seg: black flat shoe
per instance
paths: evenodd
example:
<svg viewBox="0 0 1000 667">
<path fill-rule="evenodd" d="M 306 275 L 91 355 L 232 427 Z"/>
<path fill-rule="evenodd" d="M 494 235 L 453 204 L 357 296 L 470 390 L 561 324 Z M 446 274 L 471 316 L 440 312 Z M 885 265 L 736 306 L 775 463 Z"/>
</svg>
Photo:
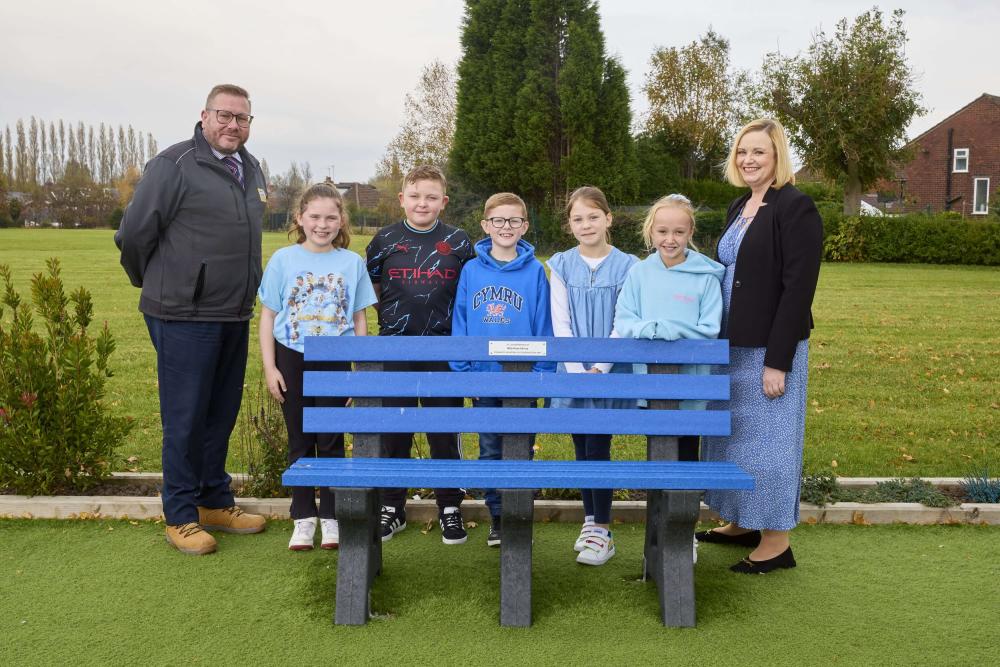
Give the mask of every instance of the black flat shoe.
<svg viewBox="0 0 1000 667">
<path fill-rule="evenodd" d="M 761 534 L 759 530 L 754 530 L 744 533 L 736 535 L 728 535 L 711 530 L 695 532 L 695 537 L 699 542 L 725 544 L 737 545 L 756 548 L 759 544 L 761 540 Z"/>
<path fill-rule="evenodd" d="M 764 574 L 776 569 L 793 568 L 797 565 L 790 547 L 779 555 L 767 560 L 761 561 L 755 561 L 747 557 L 729 568 L 734 572 L 748 574 Z"/>
</svg>

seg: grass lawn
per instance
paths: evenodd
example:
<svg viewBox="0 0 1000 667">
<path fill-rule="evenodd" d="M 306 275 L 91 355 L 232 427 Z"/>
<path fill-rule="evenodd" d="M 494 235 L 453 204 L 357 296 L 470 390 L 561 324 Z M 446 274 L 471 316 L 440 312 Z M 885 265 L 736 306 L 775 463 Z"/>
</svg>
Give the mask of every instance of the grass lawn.
<svg viewBox="0 0 1000 667">
<path fill-rule="evenodd" d="M 484 527 L 473 529 L 465 547 L 442 546 L 436 530 L 424 536 L 413 525 L 385 546 L 385 570 L 373 591 L 373 609 L 379 616 L 365 627 L 337 627 L 332 624 L 337 552 L 288 552 L 289 522 L 272 522 L 264 535 L 220 537 L 220 552 L 203 558 L 183 556 L 164 545 L 162 526 L 147 522 L 0 520 L 0 662 L 11 665 L 202 664 L 455 664 L 820 665 L 978 665 L 995 663 L 1000 635 L 1000 588 L 986 584 L 1000 578 L 1000 561 L 995 557 L 1000 528 L 973 526 L 802 526 L 794 532 L 798 568 L 765 576 L 732 575 L 726 568 L 745 554 L 740 548 L 705 544 L 696 567 L 698 626 L 693 629 L 665 629 L 659 624 L 655 586 L 640 582 L 642 526 L 622 525 L 615 529 L 620 554 L 602 568 L 587 568 L 572 561 L 576 525 L 537 525 L 534 551 L 534 625 L 529 630 L 499 627 L 499 551 L 485 547 Z"/>
<path fill-rule="evenodd" d="M 823 267 L 814 309 L 816 324 L 810 351 L 810 402 L 806 434 L 805 471 L 814 473 L 832 469 L 845 476 L 960 476 L 988 464 L 994 473 L 1000 469 L 998 414 L 1000 407 L 1000 349 L 996 344 L 1000 321 L 1000 272 L 996 268 L 916 265 L 827 264 Z M 107 320 L 118 342 L 108 400 L 118 410 L 137 419 L 137 427 L 120 451 L 122 469 L 158 470 L 160 434 L 154 353 L 137 306 L 139 292 L 130 286 L 120 266 L 110 230 L 44 230 L 0 229 L 0 263 L 10 264 L 22 296 L 28 296 L 30 275 L 43 270 L 46 257 L 60 256 L 67 289 L 83 285 L 93 292 L 96 323 Z M 573 456 L 568 437 L 540 438 L 540 457 L 565 458 Z M 247 397 L 257 394 L 260 372 L 259 352 L 253 332 L 247 376 Z M 264 237 L 265 258 L 287 242 L 283 234 L 271 233 Z M 633 440 L 620 449 L 622 458 L 644 458 L 644 445 Z M 230 468 L 241 470 L 240 454 L 234 446 Z M 361 253 L 368 239 L 356 236 L 352 247 Z M 374 311 L 368 310 L 374 332 Z"/>
</svg>

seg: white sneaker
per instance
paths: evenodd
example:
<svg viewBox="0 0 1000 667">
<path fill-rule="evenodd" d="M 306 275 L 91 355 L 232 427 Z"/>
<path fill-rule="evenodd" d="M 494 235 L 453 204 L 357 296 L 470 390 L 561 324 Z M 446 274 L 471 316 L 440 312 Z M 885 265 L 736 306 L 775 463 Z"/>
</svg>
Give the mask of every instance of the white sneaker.
<svg viewBox="0 0 1000 667">
<path fill-rule="evenodd" d="M 295 520 L 293 533 L 289 542 L 288 548 L 293 551 L 312 550 L 317 520 L 316 516 L 308 518 Z"/>
<path fill-rule="evenodd" d="M 595 527 L 595 523 L 585 521 L 582 527 L 581 531 L 574 544 L 574 551 L 581 552 L 584 550 L 586 540 Z"/>
<path fill-rule="evenodd" d="M 321 540 L 321 548 L 326 549 L 338 549 L 339 545 L 339 526 L 336 519 L 320 519 L 322 539 Z"/>
<path fill-rule="evenodd" d="M 578 555 L 576 559 L 578 563 L 590 565 L 602 565 L 615 555 L 616 552 L 613 539 L 609 531 L 595 527 L 587 536 L 584 541 L 584 548 Z"/>
<path fill-rule="evenodd" d="M 698 560 L 698 549 L 699 543 L 696 537 L 693 540 L 693 564 L 696 564 Z"/>
</svg>

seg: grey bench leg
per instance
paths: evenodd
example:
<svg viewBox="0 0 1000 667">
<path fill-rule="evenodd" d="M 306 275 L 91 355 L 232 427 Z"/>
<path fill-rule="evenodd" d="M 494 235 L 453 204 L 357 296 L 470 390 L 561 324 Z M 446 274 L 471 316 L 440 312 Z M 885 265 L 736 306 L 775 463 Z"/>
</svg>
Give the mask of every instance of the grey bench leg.
<svg viewBox="0 0 1000 667">
<path fill-rule="evenodd" d="M 375 577 L 381 572 L 381 540 L 378 531 L 377 493 L 376 489 L 336 489 L 336 515 L 339 523 L 340 539 L 337 580 L 336 603 L 334 623 L 340 625 L 364 625 L 370 617 L 370 590 Z"/>
<path fill-rule="evenodd" d="M 527 627 L 531 625 L 532 573 L 532 544 L 534 491 L 529 489 L 501 490 L 502 505 L 501 514 L 501 601 L 500 619 L 502 626 Z M 530 436 L 525 434 L 504 435 L 503 444 L 503 460 L 528 460 L 530 456 Z M 504 372 L 530 372 L 533 364 L 525 362 L 504 362 Z M 537 402 L 529 399 L 503 399 L 503 407 L 527 407 Z"/>
<path fill-rule="evenodd" d="M 670 491 L 660 493 L 659 507 L 656 518 L 655 535 L 658 548 L 653 558 L 655 567 L 652 577 L 657 583 L 663 624 L 672 627 L 694 627 L 695 621 L 694 574 L 692 556 L 693 533 L 699 515 L 700 491 Z"/>
<path fill-rule="evenodd" d="M 661 555 L 658 531 L 660 505 L 662 496 L 662 490 L 646 490 L 647 497 L 645 527 L 645 542 L 643 556 L 643 580 L 656 579 L 659 568 L 659 559 Z"/>
<path fill-rule="evenodd" d="M 528 490 L 502 490 L 501 590 L 501 625 L 505 626 L 526 627 L 531 625 L 532 532 L 533 524 L 533 490 Z"/>
<path fill-rule="evenodd" d="M 647 490 L 646 535 L 644 554 L 644 580 L 652 579 L 660 585 L 659 573 L 662 569 L 660 563 L 662 555 L 662 541 L 657 529 L 665 495 L 662 490 Z M 651 461 L 674 461 L 678 459 L 678 438 L 673 436 L 649 436 L 647 440 L 647 459 Z M 650 402 L 650 409 L 676 409 L 677 401 L 654 400 Z M 650 366 L 650 373 L 661 373 L 673 367 L 660 365 Z"/>
</svg>

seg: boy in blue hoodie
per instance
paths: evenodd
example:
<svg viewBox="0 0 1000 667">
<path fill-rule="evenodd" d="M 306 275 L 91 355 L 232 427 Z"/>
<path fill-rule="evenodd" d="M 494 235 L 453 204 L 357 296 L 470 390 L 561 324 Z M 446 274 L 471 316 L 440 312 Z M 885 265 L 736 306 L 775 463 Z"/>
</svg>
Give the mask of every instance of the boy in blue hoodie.
<svg viewBox="0 0 1000 667">
<path fill-rule="evenodd" d="M 477 257 L 466 264 L 460 276 L 454 306 L 451 335 L 456 336 L 552 336 L 549 289 L 543 265 L 534 257 L 534 247 L 521 238 L 529 226 L 526 207 L 522 199 L 513 193 L 496 193 L 486 201 L 481 226 L 488 237 L 476 243 Z M 501 501 L 497 489 L 486 489 L 486 503 L 491 513 L 491 524 L 487 541 L 488 546 L 499 546 Z M 479 460 L 498 460 L 502 458 L 502 435 L 493 433 L 479 433 Z M 451 362 L 453 371 L 502 371 L 500 362 Z M 476 407 L 500 407 L 500 398 L 482 398 L 473 400 Z M 551 362 L 539 362 L 534 365 L 534 372 L 554 372 L 555 364 Z"/>
</svg>

